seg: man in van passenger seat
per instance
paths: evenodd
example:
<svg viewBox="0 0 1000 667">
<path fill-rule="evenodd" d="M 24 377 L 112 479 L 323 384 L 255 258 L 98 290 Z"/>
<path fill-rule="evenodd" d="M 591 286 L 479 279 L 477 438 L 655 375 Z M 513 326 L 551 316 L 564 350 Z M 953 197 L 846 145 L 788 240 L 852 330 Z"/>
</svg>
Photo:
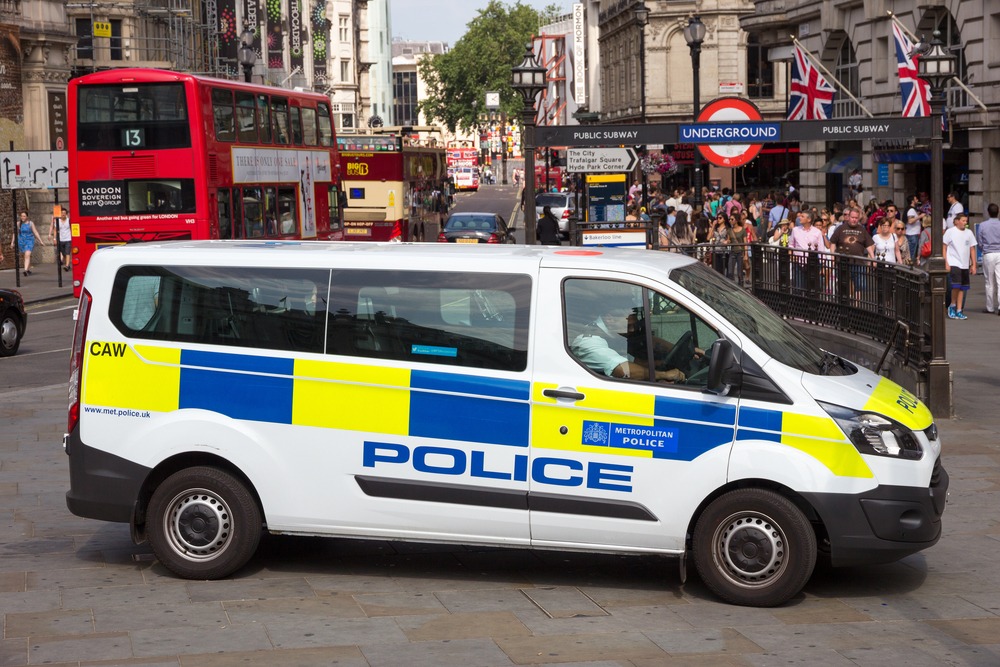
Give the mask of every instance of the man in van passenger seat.
<svg viewBox="0 0 1000 667">
<path fill-rule="evenodd" d="M 632 362 L 628 350 L 628 336 L 635 328 L 635 315 L 628 305 L 610 308 L 585 327 L 584 331 L 574 339 L 570 345 L 571 352 L 591 370 L 611 377 L 644 380 L 648 379 L 648 364 Z M 680 370 L 676 368 L 664 371 L 655 370 L 655 378 L 657 382 L 675 383 L 685 381 L 685 374 Z M 657 339 L 653 343 L 668 353 L 673 347 L 671 343 Z"/>
</svg>

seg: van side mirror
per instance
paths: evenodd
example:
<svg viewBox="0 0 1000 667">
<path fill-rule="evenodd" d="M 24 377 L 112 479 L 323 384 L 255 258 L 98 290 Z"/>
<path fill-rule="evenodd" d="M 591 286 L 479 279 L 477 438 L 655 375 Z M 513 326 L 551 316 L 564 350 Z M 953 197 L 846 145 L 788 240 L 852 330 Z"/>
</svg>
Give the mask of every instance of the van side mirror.
<svg viewBox="0 0 1000 667">
<path fill-rule="evenodd" d="M 712 344 L 706 390 L 706 392 L 725 396 L 731 388 L 731 384 L 725 381 L 731 379 L 726 372 L 735 365 L 735 359 L 731 342 L 725 339 L 720 338 Z"/>
</svg>

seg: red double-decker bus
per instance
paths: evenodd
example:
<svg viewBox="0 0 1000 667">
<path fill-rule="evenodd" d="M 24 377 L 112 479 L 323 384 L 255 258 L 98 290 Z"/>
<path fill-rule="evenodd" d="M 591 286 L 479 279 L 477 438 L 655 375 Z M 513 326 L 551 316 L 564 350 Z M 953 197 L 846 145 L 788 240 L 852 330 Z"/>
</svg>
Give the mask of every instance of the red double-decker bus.
<svg viewBox="0 0 1000 667">
<path fill-rule="evenodd" d="M 137 242 L 194 239 L 341 239 L 343 235 L 337 177 L 338 157 L 329 101 L 325 96 L 165 71 L 145 69 L 116 69 L 73 79 L 69 85 L 69 151 L 70 211 L 73 228 L 73 273 L 75 293 L 79 294 L 90 255 L 103 246 Z"/>
<path fill-rule="evenodd" d="M 456 190 L 469 190 L 478 191 L 479 183 L 478 154 L 476 148 L 461 148 L 449 147 L 447 153 L 448 173 L 454 180 Z"/>
<path fill-rule="evenodd" d="M 350 135 L 340 134 L 337 138 L 341 163 L 341 178 L 346 197 L 346 205 L 343 210 L 345 239 L 355 241 L 424 241 L 440 221 L 439 196 L 446 192 L 446 158 L 444 149 L 425 145 L 402 132 L 402 128 L 379 128 L 379 133 Z"/>
</svg>

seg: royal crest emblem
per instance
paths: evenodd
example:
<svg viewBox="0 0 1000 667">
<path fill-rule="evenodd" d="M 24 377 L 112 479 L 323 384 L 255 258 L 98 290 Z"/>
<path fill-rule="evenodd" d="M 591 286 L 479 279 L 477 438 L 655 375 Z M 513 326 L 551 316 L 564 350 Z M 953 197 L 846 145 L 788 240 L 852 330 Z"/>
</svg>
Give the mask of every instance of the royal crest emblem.
<svg viewBox="0 0 1000 667">
<path fill-rule="evenodd" d="M 598 445 L 604 446 L 607 445 L 608 432 L 604 424 L 592 422 L 585 429 L 583 433 L 583 444 Z"/>
</svg>

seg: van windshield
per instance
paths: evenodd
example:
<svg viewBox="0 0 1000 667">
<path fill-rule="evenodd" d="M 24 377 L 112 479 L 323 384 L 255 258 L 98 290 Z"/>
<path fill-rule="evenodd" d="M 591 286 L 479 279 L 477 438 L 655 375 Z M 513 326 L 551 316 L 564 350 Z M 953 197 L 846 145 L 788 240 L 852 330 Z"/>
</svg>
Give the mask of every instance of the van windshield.
<svg viewBox="0 0 1000 667">
<path fill-rule="evenodd" d="M 785 365 L 814 375 L 851 375 L 857 370 L 839 361 L 837 357 L 821 350 L 760 301 L 700 262 L 671 270 L 670 278 L 717 312 L 774 359 Z"/>
</svg>

